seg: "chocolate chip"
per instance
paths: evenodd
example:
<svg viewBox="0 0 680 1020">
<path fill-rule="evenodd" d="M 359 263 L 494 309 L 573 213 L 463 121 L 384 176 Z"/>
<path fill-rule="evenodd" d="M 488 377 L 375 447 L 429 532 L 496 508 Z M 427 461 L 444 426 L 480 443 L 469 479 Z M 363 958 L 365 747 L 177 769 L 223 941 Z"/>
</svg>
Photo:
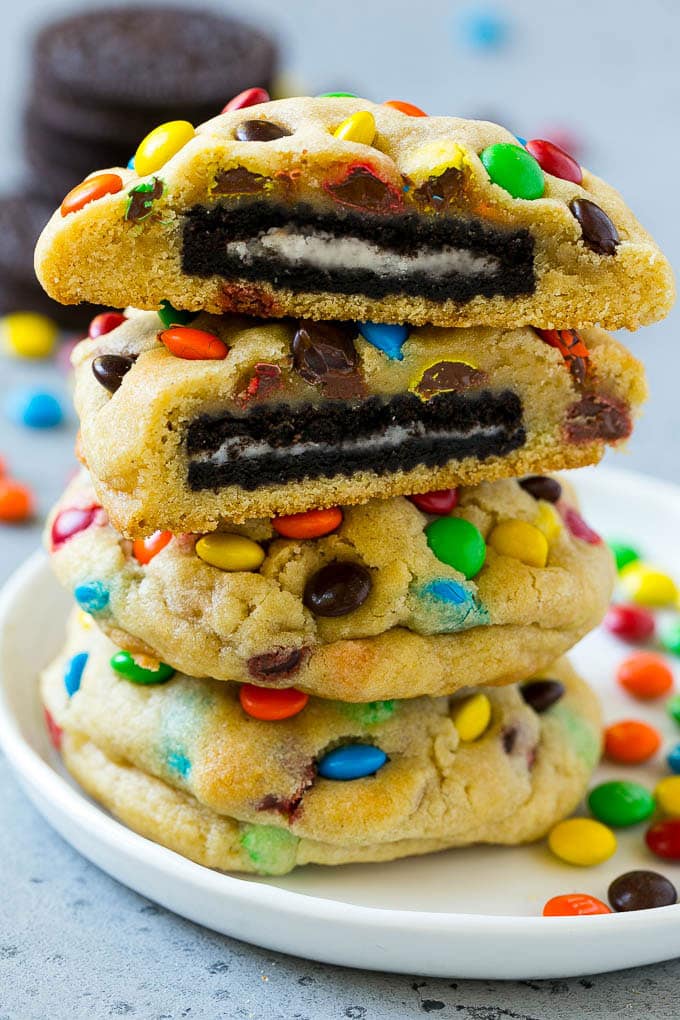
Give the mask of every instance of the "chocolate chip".
<svg viewBox="0 0 680 1020">
<path fill-rule="evenodd" d="M 243 121 L 236 128 L 234 134 L 236 140 L 243 142 L 267 142 L 291 135 L 291 132 L 281 126 L 266 120 L 254 120 Z"/>
<path fill-rule="evenodd" d="M 482 386 L 487 381 L 487 374 L 463 362 L 440 361 L 426 369 L 416 387 L 416 392 L 426 400 L 441 392 L 462 392 L 468 389 Z"/>
<path fill-rule="evenodd" d="M 314 384 L 325 383 L 331 376 L 346 376 L 356 373 L 359 360 L 354 341 L 358 331 L 354 324 L 301 320 L 292 342 L 293 359 L 295 367 L 301 376 L 307 381 Z"/>
<path fill-rule="evenodd" d="M 151 182 L 143 182 L 130 190 L 128 197 L 125 219 L 132 222 L 139 222 L 145 219 L 151 214 L 154 202 L 162 196 L 164 188 L 163 182 L 158 178 L 153 177 Z"/>
<path fill-rule="evenodd" d="M 299 648 L 287 648 L 283 647 L 270 652 L 251 657 L 248 661 L 247 665 L 250 675 L 258 679 L 267 679 L 272 677 L 285 678 L 296 672 L 300 667 L 309 654 L 309 649 L 305 647 Z"/>
<path fill-rule="evenodd" d="M 664 876 L 653 871 L 641 870 L 635 870 L 623 874 L 616 878 L 610 885 L 608 891 L 608 898 L 611 906 L 617 912 L 638 910 L 671 905 L 677 903 L 677 893 L 673 884 Z"/>
<path fill-rule="evenodd" d="M 520 486 L 532 496 L 535 500 L 544 500 L 553 503 L 557 503 L 561 497 L 562 493 L 562 488 L 560 484 L 556 479 L 547 476 L 535 475 L 524 478 L 519 481 Z"/>
<path fill-rule="evenodd" d="M 518 734 L 518 727 L 513 725 L 503 730 L 501 735 L 503 746 L 505 753 L 510 754 L 512 753 L 515 746 Z"/>
<path fill-rule="evenodd" d="M 216 174 L 213 186 L 213 193 L 226 195 L 245 194 L 255 194 L 263 191 L 270 179 L 262 175 L 248 170 L 242 166 L 220 171 Z"/>
<path fill-rule="evenodd" d="M 537 714 L 542 714 L 559 701 L 565 695 L 565 687 L 560 681 L 549 679 L 539 679 L 520 685 L 520 692 L 523 699 Z"/>
<path fill-rule="evenodd" d="M 616 440 L 627 438 L 632 432 L 632 420 L 628 407 L 623 403 L 601 395 L 587 394 L 580 401 L 569 408 L 565 428 L 567 439 L 572 442 L 584 442 L 598 440 Z"/>
<path fill-rule="evenodd" d="M 463 172 L 454 167 L 450 167 L 438 176 L 429 178 L 413 192 L 413 196 L 416 201 L 422 203 L 426 206 L 433 207 L 435 211 L 446 205 L 450 204 L 461 197 L 463 179 Z"/>
<path fill-rule="evenodd" d="M 394 211 L 402 207 L 403 201 L 398 192 L 388 184 L 377 177 L 368 169 L 364 167 L 354 167 L 343 180 L 337 182 L 325 184 L 324 188 L 336 202 L 350 206 L 380 212 Z"/>
<path fill-rule="evenodd" d="M 96 356 L 92 362 L 92 370 L 95 377 L 100 384 L 111 393 L 115 393 L 121 385 L 124 377 L 132 367 L 136 359 L 132 356 L 114 355 L 113 354 Z"/>
<path fill-rule="evenodd" d="M 324 617 L 338 617 L 343 616 L 359 608 L 367 599 L 372 587 L 371 573 L 360 564 L 346 561 L 335 561 L 322 568 L 308 580 L 303 597 L 304 605 L 316 615 Z"/>
<path fill-rule="evenodd" d="M 597 254 L 606 255 L 614 255 L 620 242 L 619 234 L 613 222 L 601 208 L 589 200 L 577 198 L 572 200 L 568 206 L 581 227 L 583 240 L 587 247 Z"/>
</svg>

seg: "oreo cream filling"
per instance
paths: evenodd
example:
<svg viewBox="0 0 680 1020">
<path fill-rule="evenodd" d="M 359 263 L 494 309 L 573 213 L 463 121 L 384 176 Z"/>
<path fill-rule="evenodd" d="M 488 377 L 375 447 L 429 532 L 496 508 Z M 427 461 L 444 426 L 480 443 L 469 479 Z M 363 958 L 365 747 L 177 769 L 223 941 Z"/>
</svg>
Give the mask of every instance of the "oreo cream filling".
<svg viewBox="0 0 680 1020">
<path fill-rule="evenodd" d="M 510 390 L 495 394 L 485 390 L 472 396 L 443 392 L 425 403 L 413 394 L 401 394 L 388 400 L 373 396 L 359 404 L 326 401 L 316 405 L 262 405 L 244 414 L 202 415 L 190 424 L 187 437 L 188 481 L 192 491 L 235 485 L 250 490 L 269 484 L 283 485 L 308 479 L 368 471 L 381 475 L 410 470 L 420 465 L 439 468 L 451 460 L 472 456 L 480 459 L 504 455 L 522 446 L 526 439 L 520 398 Z"/>
</svg>

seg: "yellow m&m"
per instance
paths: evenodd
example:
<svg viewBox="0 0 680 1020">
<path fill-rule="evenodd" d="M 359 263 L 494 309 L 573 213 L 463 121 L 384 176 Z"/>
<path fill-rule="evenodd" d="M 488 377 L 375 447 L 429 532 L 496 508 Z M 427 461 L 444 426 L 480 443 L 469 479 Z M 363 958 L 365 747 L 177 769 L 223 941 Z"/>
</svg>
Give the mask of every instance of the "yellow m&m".
<svg viewBox="0 0 680 1020">
<path fill-rule="evenodd" d="M 146 135 L 139 145 L 134 157 L 134 170 L 140 177 L 156 172 L 189 141 L 194 137 L 195 131 L 193 125 L 186 121 L 178 120 L 161 124 Z"/>
<path fill-rule="evenodd" d="M 488 697 L 482 693 L 477 693 L 458 702 L 453 706 L 452 719 L 461 741 L 470 742 L 480 738 L 488 727 L 491 719 L 491 704 Z"/>
<path fill-rule="evenodd" d="M 619 575 L 620 583 L 629 598 L 638 604 L 653 607 L 661 607 L 674 604 L 678 598 L 678 590 L 676 584 L 670 576 L 641 561 L 636 561 L 628 564 L 622 568 Z"/>
<path fill-rule="evenodd" d="M 548 541 L 544 533 L 539 528 L 520 520 L 503 521 L 493 529 L 486 543 L 499 554 L 516 559 L 530 566 L 542 567 L 546 565 L 549 550 Z"/>
<path fill-rule="evenodd" d="M 588 818 L 572 818 L 563 821 L 554 826 L 548 835 L 548 844 L 554 855 L 569 864 L 586 867 L 597 865 L 607 860 L 615 853 L 617 846 L 616 837 L 610 828 L 598 821 Z"/>
<path fill-rule="evenodd" d="M 334 131 L 334 137 L 346 142 L 355 142 L 366 145 L 372 145 L 376 132 L 375 119 L 369 111 L 358 111 L 345 119 Z"/>
<path fill-rule="evenodd" d="M 658 806 L 664 814 L 674 817 L 680 817 L 680 775 L 674 775 L 663 778 L 656 786 L 654 793 Z"/>
<path fill-rule="evenodd" d="M 234 572 L 258 570 L 265 558 L 265 552 L 259 544 L 244 536 L 227 533 L 215 533 L 204 536 L 196 544 L 196 554 L 208 564 L 224 571 Z"/>
<path fill-rule="evenodd" d="M 19 357 L 30 358 L 48 358 L 53 352 L 58 332 L 58 326 L 49 318 L 40 314 L 31 312 L 13 312 L 3 317 L 0 321 L 0 331 L 7 349 L 13 354 Z"/>
</svg>

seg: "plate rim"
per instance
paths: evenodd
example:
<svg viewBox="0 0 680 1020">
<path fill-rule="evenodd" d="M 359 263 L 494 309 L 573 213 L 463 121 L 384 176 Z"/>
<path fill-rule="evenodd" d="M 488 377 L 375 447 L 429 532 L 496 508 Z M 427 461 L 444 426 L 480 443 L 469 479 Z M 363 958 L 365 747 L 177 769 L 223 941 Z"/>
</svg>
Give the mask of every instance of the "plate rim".
<svg viewBox="0 0 680 1020">
<path fill-rule="evenodd" d="M 604 936 L 625 927 L 627 936 L 676 927 L 680 913 L 680 904 L 640 911 L 578 917 L 545 917 L 541 915 L 504 915 L 445 911 L 439 912 L 363 905 L 271 885 L 266 880 L 258 882 L 205 867 L 133 831 L 88 798 L 46 762 L 23 735 L 7 700 L 2 664 L 8 619 L 17 596 L 50 569 L 46 554 L 39 548 L 12 573 L 0 591 L 0 746 L 17 778 L 42 816 L 54 827 L 40 804 L 40 797 L 47 797 L 56 810 L 90 836 L 131 861 L 152 867 L 170 882 L 180 879 L 186 884 L 222 898 L 226 893 L 236 906 L 258 906 L 298 920 L 344 925 L 348 923 L 379 931 L 401 931 L 405 936 L 423 931 L 462 935 L 478 931 L 501 936 L 522 934 L 533 937 L 557 929 L 562 936 L 584 931 L 583 925 L 596 927 Z M 600 467 L 596 476 L 592 469 L 581 469 L 579 476 L 590 484 L 612 486 L 642 484 L 653 498 L 661 496 L 677 505 L 680 514 L 680 486 L 636 472 Z"/>
</svg>

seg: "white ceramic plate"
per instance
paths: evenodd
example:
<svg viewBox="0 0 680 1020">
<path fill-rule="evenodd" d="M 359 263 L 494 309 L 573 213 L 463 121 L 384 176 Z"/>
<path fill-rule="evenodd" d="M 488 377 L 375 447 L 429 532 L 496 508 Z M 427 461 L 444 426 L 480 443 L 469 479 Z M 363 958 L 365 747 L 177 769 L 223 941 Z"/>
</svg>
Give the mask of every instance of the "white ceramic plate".
<svg viewBox="0 0 680 1020">
<path fill-rule="evenodd" d="M 205 869 L 131 832 L 88 799 L 68 778 L 47 739 L 37 693 L 36 675 L 58 648 L 70 603 L 38 553 L 11 578 L 0 600 L 0 742 L 29 797 L 55 829 L 85 856 L 120 881 L 175 912 L 218 931 L 261 946 L 335 964 L 433 976 L 512 979 L 571 976 L 651 963 L 680 955 L 680 906 L 633 913 L 577 918 L 544 918 L 539 915 L 545 899 L 562 892 L 589 892 L 605 900 L 608 884 L 614 877 L 635 867 L 651 867 L 680 882 L 680 867 L 654 860 L 644 847 L 643 826 L 619 834 L 619 849 L 610 862 L 584 871 L 558 862 L 542 845 L 520 848 L 471 848 L 391 863 L 328 868 L 309 866 L 278 879 L 234 877 Z M 634 539 L 649 557 L 680 578 L 680 489 L 633 474 L 600 469 L 579 472 L 576 479 L 589 522 L 607 536 Z M 605 696 L 607 718 L 642 717 L 664 730 L 669 746 L 680 738 L 661 708 L 633 702 L 617 690 L 611 675 L 626 647 L 598 632 L 581 643 L 574 657 L 586 676 Z M 634 769 L 602 768 L 601 776 L 629 776 L 652 785 L 666 772 L 663 753 L 651 765 Z"/>
</svg>

